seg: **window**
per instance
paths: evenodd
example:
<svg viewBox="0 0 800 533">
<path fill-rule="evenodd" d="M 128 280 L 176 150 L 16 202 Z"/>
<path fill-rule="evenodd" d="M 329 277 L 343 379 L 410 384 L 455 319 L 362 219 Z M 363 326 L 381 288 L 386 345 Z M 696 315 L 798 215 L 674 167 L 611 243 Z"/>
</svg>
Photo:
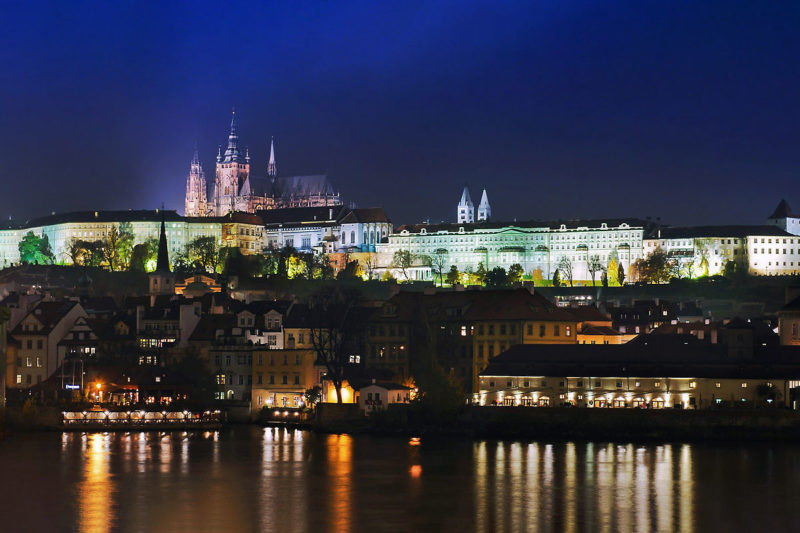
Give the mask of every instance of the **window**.
<svg viewBox="0 0 800 533">
<path fill-rule="evenodd" d="M 558 325 L 554 325 L 553 328 L 553 332 L 556 337 L 560 336 L 560 326 Z"/>
<path fill-rule="evenodd" d="M 512 387 L 512 381 L 508 380 L 506 385 L 508 388 Z"/>
<path fill-rule="evenodd" d="M 40 338 L 38 341 L 37 339 L 37 349 L 41 350 L 43 347 L 43 342 Z"/>
<path fill-rule="evenodd" d="M 299 385 L 300 383 L 300 377 L 299 375 L 295 375 L 294 378 L 294 383 L 295 385 Z"/>
<path fill-rule="evenodd" d="M 623 384 L 623 382 L 621 381 L 617 381 L 616 383 L 616 387 L 618 388 L 622 388 Z"/>
<path fill-rule="evenodd" d="M 226 355 L 226 366 L 231 366 L 231 355 Z"/>
<path fill-rule="evenodd" d="M 539 329 L 539 335 L 540 337 L 544 337 L 546 334 L 546 327 L 544 324 L 540 324 Z"/>
<path fill-rule="evenodd" d="M 490 387 L 494 387 L 495 386 L 495 382 L 494 381 L 490 381 L 489 384 Z"/>
<path fill-rule="evenodd" d="M 269 377 L 269 384 L 274 384 L 275 382 L 275 376 L 271 374 Z"/>
<path fill-rule="evenodd" d="M 258 375 L 257 373 L 257 384 L 263 384 L 263 376 L 260 372 Z"/>
<path fill-rule="evenodd" d="M 583 382 L 582 380 L 578 380 L 576 385 L 580 388 L 583 387 Z"/>
<path fill-rule="evenodd" d="M 547 382 L 546 380 L 542 380 L 541 383 L 541 387 L 545 387 L 547 386 Z"/>
<path fill-rule="evenodd" d="M 530 382 L 528 381 L 524 381 L 523 384 L 525 388 L 529 388 L 530 386 Z"/>
<path fill-rule="evenodd" d="M 488 334 L 490 335 L 494 335 L 494 325 L 489 325 L 488 328 Z"/>
<path fill-rule="evenodd" d="M 22 383 L 22 376 L 21 374 L 17 374 L 16 377 L 16 384 L 21 385 Z"/>
<path fill-rule="evenodd" d="M 32 358 L 29 356 L 27 356 L 26 359 L 26 367 L 32 367 Z"/>
<path fill-rule="evenodd" d="M 282 384 L 286 385 L 287 383 L 288 385 L 288 377 L 287 375 L 283 375 L 282 378 Z"/>
<path fill-rule="evenodd" d="M 501 335 L 505 335 L 506 333 L 506 326 L 505 324 L 501 324 L 499 328 L 500 329 L 500 333 Z"/>
<path fill-rule="evenodd" d="M 689 384 L 689 388 L 693 389 L 697 387 L 696 381 L 691 381 Z"/>
<path fill-rule="evenodd" d="M 600 380 L 596 380 L 595 383 L 595 388 L 600 388 L 601 386 L 601 382 Z"/>
<path fill-rule="evenodd" d="M 659 387 L 661 386 L 661 382 L 659 381 L 655 381 L 654 383 L 654 387 Z"/>
<path fill-rule="evenodd" d="M 42 366 L 42 364 L 41 357 L 36 357 L 36 367 L 41 368 Z"/>
<path fill-rule="evenodd" d="M 532 324 L 528 324 L 527 327 L 527 335 L 532 336 L 533 334 L 533 326 Z"/>
<path fill-rule="evenodd" d="M 216 374 L 216 383 L 219 385 L 224 385 L 225 383 L 225 374 L 223 373 L 218 373 L 220 374 Z"/>
<path fill-rule="evenodd" d="M 742 382 L 741 384 L 741 388 L 747 388 L 748 386 L 747 382 Z"/>
<path fill-rule="evenodd" d="M 566 337 L 570 337 L 571 335 L 571 327 L 570 325 L 566 325 L 565 328 L 565 335 Z"/>
<path fill-rule="evenodd" d="M 721 384 L 720 382 L 716 382 L 715 384 L 715 388 L 721 388 Z"/>
</svg>

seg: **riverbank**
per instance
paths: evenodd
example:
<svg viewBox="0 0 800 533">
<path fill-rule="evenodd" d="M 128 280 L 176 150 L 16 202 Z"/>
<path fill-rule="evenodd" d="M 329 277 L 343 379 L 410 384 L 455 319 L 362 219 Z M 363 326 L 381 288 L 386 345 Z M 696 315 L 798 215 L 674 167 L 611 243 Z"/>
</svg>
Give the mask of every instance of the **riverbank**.
<svg viewBox="0 0 800 533">
<path fill-rule="evenodd" d="M 624 440 L 697 441 L 718 440 L 735 441 L 780 440 L 800 440 L 800 412 L 772 409 L 675 410 L 556 408 L 492 407 L 474 407 L 470 406 L 439 420 L 435 416 L 412 409 L 398 409 L 385 411 L 370 417 L 343 416 L 344 409 L 320 410 L 313 426 L 315 431 L 325 433 L 378 434 L 403 436 L 448 435 L 466 438 L 515 439 Z"/>
</svg>

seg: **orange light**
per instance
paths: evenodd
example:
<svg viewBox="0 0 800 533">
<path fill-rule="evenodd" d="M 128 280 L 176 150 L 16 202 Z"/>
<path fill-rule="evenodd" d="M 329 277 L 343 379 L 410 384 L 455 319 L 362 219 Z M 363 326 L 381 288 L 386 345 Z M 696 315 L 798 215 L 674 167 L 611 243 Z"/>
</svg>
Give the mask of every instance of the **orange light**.
<svg viewBox="0 0 800 533">
<path fill-rule="evenodd" d="M 101 389 L 102 388 L 102 384 L 98 382 L 96 385 L 97 390 L 98 389 Z"/>
<path fill-rule="evenodd" d="M 421 477 L 422 469 L 421 465 L 412 465 L 410 469 L 410 474 L 413 478 L 417 478 Z"/>
<path fill-rule="evenodd" d="M 418 437 L 412 437 L 409 442 L 409 445 L 414 446 L 419 446 L 421 441 L 422 440 Z"/>
</svg>

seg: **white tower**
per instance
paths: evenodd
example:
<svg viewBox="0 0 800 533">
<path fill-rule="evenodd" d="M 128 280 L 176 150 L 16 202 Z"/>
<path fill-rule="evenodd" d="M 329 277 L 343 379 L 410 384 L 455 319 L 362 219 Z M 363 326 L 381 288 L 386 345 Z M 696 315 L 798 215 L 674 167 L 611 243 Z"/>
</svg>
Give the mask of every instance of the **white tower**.
<svg viewBox="0 0 800 533">
<path fill-rule="evenodd" d="M 491 217 L 491 208 L 488 200 L 488 196 L 486 191 L 484 188 L 478 209 L 477 217 L 477 221 L 488 221 Z"/>
<path fill-rule="evenodd" d="M 458 205 L 457 212 L 457 219 L 458 223 L 474 223 L 474 205 L 471 199 L 469 191 L 466 185 L 463 190 L 461 199 Z"/>
</svg>

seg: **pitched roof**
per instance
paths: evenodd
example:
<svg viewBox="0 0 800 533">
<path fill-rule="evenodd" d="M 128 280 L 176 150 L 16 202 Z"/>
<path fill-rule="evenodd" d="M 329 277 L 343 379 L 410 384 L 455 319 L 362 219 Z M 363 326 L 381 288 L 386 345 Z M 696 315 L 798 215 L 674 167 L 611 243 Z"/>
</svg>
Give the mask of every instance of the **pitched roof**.
<svg viewBox="0 0 800 533">
<path fill-rule="evenodd" d="M 769 215 L 768 219 L 793 218 L 797 216 L 792 210 L 788 203 L 785 199 L 781 199 L 781 200 L 770 217 Z"/>
<path fill-rule="evenodd" d="M 266 226 L 273 225 L 278 225 L 301 224 L 315 222 L 320 224 L 328 222 L 334 222 L 340 220 L 346 213 L 347 207 L 339 205 L 338 206 L 316 207 L 302 207 L 262 210 L 257 212 Z"/>
<path fill-rule="evenodd" d="M 79 304 L 74 301 L 64 300 L 66 301 L 57 301 L 39 302 L 27 316 L 33 315 L 43 326 L 43 329 L 35 333 L 39 334 L 46 334 L 75 306 Z M 22 322 L 14 328 L 13 334 L 26 333 L 21 330 Z"/>
<path fill-rule="evenodd" d="M 660 239 L 703 238 L 727 237 L 736 238 L 745 238 L 749 236 L 792 236 L 791 234 L 776 226 L 766 225 L 720 225 L 718 226 L 665 227 L 660 228 Z M 657 239 L 659 234 L 654 231 L 648 238 Z"/>
<path fill-rule="evenodd" d="M 360 223 L 377 222 L 388 223 L 390 221 L 383 208 L 360 208 L 352 209 L 341 221 L 342 224 L 347 223 Z"/>
<path fill-rule="evenodd" d="M 632 218 L 611 218 L 607 219 L 581 219 L 546 221 L 533 220 L 521 221 L 484 221 L 473 223 L 409 224 L 398 227 L 395 232 L 406 230 L 410 233 L 419 233 L 423 228 L 429 233 L 440 231 L 458 232 L 459 228 L 463 227 L 467 231 L 513 228 L 558 230 L 563 225 L 567 229 L 574 229 L 586 227 L 592 229 L 600 229 L 604 223 L 611 229 L 617 228 L 623 224 L 627 224 L 629 229 L 638 229 L 655 227 L 654 222 Z"/>
<path fill-rule="evenodd" d="M 690 335 L 645 335 L 621 345 L 593 345 L 585 344 L 563 345 L 517 345 L 493 358 L 480 376 L 554 376 L 577 377 L 581 376 L 604 377 L 660 377 L 775 378 L 800 379 L 800 347 L 774 346 L 758 350 L 755 357 L 748 359 L 735 359 L 728 356 L 725 345 L 702 342 Z"/>
<path fill-rule="evenodd" d="M 328 180 L 327 175 L 290 176 L 277 177 L 273 184 L 273 193 L 274 197 L 291 198 L 320 195 L 334 195 L 335 193 L 333 186 Z"/>
</svg>

